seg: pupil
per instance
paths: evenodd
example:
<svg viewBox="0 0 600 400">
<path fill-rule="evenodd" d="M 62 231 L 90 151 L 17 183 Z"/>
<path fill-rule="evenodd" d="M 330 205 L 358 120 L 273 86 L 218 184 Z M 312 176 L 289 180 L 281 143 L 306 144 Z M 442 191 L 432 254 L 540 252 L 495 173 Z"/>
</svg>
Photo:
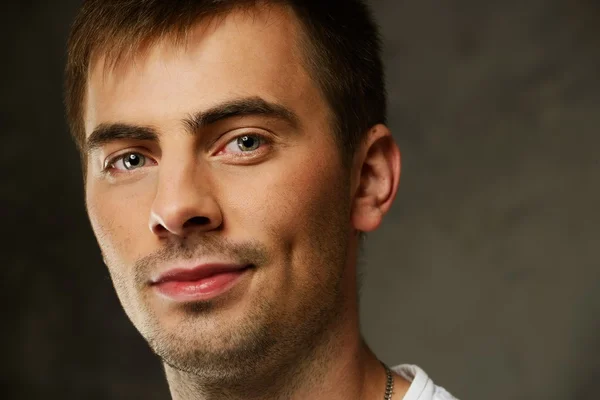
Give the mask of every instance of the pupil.
<svg viewBox="0 0 600 400">
<path fill-rule="evenodd" d="M 137 166 L 138 165 L 140 161 L 138 156 L 134 154 L 130 154 L 128 158 L 129 158 L 129 164 L 133 166 Z"/>
<path fill-rule="evenodd" d="M 127 169 L 131 169 L 143 165 L 144 161 L 138 154 L 132 154 L 134 153 L 127 155 L 124 161 L 125 166 Z"/>
<path fill-rule="evenodd" d="M 241 149 L 252 149 L 255 147 L 256 143 L 256 139 L 250 136 L 244 136 L 240 138 L 240 142 L 239 144 Z"/>
</svg>

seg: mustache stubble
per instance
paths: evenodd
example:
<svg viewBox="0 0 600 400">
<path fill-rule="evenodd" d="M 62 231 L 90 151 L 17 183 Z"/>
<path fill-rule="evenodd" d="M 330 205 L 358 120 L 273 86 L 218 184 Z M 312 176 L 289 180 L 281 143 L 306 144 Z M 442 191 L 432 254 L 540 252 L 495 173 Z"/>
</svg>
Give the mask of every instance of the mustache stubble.
<svg viewBox="0 0 600 400">
<path fill-rule="evenodd" d="M 216 257 L 237 264 L 250 265 L 258 267 L 269 263 L 269 253 L 265 245 L 257 241 L 234 242 L 223 237 L 203 234 L 190 236 L 179 240 L 171 240 L 158 250 L 137 260 L 133 265 L 134 283 L 136 287 L 140 288 L 148 284 L 151 274 L 161 265 L 207 257 Z"/>
</svg>

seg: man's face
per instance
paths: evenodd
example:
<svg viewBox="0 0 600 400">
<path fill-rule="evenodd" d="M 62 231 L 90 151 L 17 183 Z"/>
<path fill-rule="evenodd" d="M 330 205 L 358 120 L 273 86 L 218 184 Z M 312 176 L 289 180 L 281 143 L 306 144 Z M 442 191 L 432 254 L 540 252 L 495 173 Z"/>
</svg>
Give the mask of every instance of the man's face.
<svg viewBox="0 0 600 400">
<path fill-rule="evenodd" d="M 86 201 L 91 222 L 122 305 L 133 323 L 167 364 L 217 380 L 277 362 L 286 353 L 291 360 L 308 351 L 346 307 L 352 260 L 349 250 L 351 194 L 348 171 L 341 165 L 339 147 L 331 130 L 329 109 L 317 86 L 304 68 L 294 19 L 280 9 L 254 13 L 232 13 L 221 21 L 199 25 L 185 47 L 166 40 L 150 47 L 133 61 L 105 70 L 101 59 L 91 70 L 85 109 L 86 137 L 95 136 L 87 161 Z M 207 264 L 234 269 L 196 282 L 182 271 L 206 269 Z"/>
</svg>

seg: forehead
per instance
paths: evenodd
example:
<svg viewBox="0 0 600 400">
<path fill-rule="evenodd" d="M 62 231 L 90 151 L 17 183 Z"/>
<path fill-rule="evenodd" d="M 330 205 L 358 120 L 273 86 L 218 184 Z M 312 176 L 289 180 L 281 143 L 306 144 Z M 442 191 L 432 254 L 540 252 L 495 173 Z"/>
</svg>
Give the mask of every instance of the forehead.
<svg viewBox="0 0 600 400">
<path fill-rule="evenodd" d="M 323 108 L 320 92 L 304 67 L 304 54 L 300 47 L 300 30 L 299 23 L 291 11 L 282 7 L 271 7 L 248 11 L 233 11 L 223 17 L 201 21 L 195 25 L 183 43 L 175 43 L 172 39 L 164 38 L 138 52 L 131 58 L 111 66 L 101 57 L 91 66 L 84 109 L 86 136 L 99 124 L 112 122 L 133 123 L 159 126 L 167 121 L 181 120 L 190 114 L 233 98 L 256 96 L 293 108 L 300 115 L 304 114 L 308 116 Z"/>
</svg>

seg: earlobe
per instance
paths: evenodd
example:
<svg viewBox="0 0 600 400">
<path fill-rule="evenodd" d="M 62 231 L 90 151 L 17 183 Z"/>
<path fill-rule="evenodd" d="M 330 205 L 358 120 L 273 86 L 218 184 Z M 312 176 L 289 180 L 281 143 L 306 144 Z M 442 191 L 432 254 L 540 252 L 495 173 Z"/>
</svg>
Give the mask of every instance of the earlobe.
<svg viewBox="0 0 600 400">
<path fill-rule="evenodd" d="M 383 217 L 391 207 L 397 192 L 400 175 L 400 151 L 389 130 L 385 125 L 378 124 L 372 128 L 363 144 L 362 148 L 357 151 L 356 167 L 359 172 L 353 203 L 352 218 L 353 227 L 358 231 L 367 232 L 375 230 L 381 223 Z"/>
</svg>

